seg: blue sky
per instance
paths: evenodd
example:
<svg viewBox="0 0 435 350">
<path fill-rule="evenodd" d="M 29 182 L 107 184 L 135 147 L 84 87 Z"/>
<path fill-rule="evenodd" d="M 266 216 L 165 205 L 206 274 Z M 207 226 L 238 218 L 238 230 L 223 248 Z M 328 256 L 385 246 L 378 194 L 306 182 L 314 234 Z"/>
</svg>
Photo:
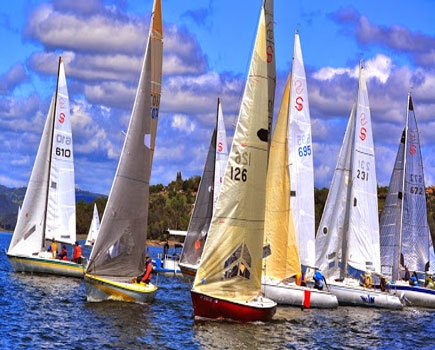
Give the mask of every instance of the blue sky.
<svg viewBox="0 0 435 350">
<path fill-rule="evenodd" d="M 152 4 L 152 0 L 52 0 L 17 0 L 0 3 L 0 40 L 3 44 L 0 67 L 0 184 L 8 186 L 25 186 L 30 175 L 56 79 L 57 57 L 61 54 L 64 59 L 71 104 L 77 186 L 87 190 L 107 194 L 111 186 L 123 140 L 122 131 L 127 127 L 144 52 Z M 407 92 L 411 89 L 420 130 L 427 185 L 434 183 L 435 161 L 431 155 L 435 150 L 435 26 L 435 1 L 305 1 L 275 0 L 275 44 L 277 71 L 276 113 L 291 64 L 295 28 L 299 30 L 308 82 L 314 146 L 315 185 L 329 187 L 350 110 L 357 91 L 357 64 L 362 57 L 365 61 L 375 140 L 377 176 L 379 184 L 388 185 L 405 117 Z M 164 27 L 164 62 L 161 107 L 151 183 L 169 183 L 180 170 L 184 177 L 201 174 L 215 118 L 217 96 L 221 97 L 228 133 L 232 135 L 251 54 L 262 0 L 198 0 L 192 1 L 162 0 Z"/>
</svg>

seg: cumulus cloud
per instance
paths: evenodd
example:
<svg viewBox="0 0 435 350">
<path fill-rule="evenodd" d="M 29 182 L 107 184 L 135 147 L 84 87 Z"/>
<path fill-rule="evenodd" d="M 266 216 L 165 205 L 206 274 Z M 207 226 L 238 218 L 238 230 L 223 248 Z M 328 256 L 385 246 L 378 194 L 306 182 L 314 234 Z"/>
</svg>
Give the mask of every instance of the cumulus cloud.
<svg viewBox="0 0 435 350">
<path fill-rule="evenodd" d="M 194 122 L 188 120 L 188 116 L 179 114 L 175 114 L 172 119 L 171 127 L 175 129 L 177 129 L 184 132 L 188 134 L 192 133 L 195 129 L 195 123 L 192 123 Z"/>
<path fill-rule="evenodd" d="M 11 93 L 15 88 L 23 82 L 29 79 L 27 74 L 22 63 L 18 62 L 7 72 L 0 76 L 0 94 L 3 95 Z"/>
<path fill-rule="evenodd" d="M 335 12 L 331 16 L 337 23 L 351 27 L 355 33 L 358 42 L 364 45 L 377 44 L 388 48 L 396 52 L 407 53 L 411 55 L 417 64 L 428 67 L 435 65 L 435 37 L 418 32 L 413 32 L 401 25 L 384 26 L 371 23 L 365 15 L 360 15 L 353 7 L 347 7 Z"/>
</svg>

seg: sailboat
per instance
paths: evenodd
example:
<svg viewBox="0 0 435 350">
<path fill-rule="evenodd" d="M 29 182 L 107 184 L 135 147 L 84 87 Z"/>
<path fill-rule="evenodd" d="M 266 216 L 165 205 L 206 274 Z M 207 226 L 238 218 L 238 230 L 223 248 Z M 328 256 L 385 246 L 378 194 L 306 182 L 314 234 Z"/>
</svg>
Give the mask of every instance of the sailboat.
<svg viewBox="0 0 435 350">
<path fill-rule="evenodd" d="M 191 293 L 195 317 L 232 320 L 244 322 L 270 320 L 275 313 L 276 303 L 260 295 L 265 205 L 266 178 L 270 133 L 273 111 L 276 75 L 275 70 L 273 31 L 273 1 L 265 0 L 262 7 L 254 49 L 236 128 L 221 190 L 211 222 L 207 238 Z"/>
<path fill-rule="evenodd" d="M 76 238 L 75 196 L 73 149 L 69 101 L 63 60 L 59 58 L 56 92 L 53 96 L 32 172 L 14 232 L 7 254 L 9 260 L 15 272 L 31 272 L 61 275 L 75 277 L 83 277 L 84 271 L 84 266 L 73 262 L 53 259 L 52 253 L 47 251 L 47 241 L 54 240 L 59 243 L 74 245 Z"/>
<path fill-rule="evenodd" d="M 328 292 L 298 285 L 288 282 L 289 278 L 301 272 L 302 251 L 306 255 L 304 261 L 307 266 L 314 266 L 311 255 L 314 261 L 314 221 L 312 225 L 314 206 L 313 200 L 314 194 L 311 136 L 305 73 L 303 67 L 299 36 L 296 32 L 295 37 L 294 57 L 292 73 L 293 79 L 289 75 L 283 96 L 272 140 L 268 166 L 266 192 L 265 235 L 264 242 L 265 254 L 262 283 L 262 290 L 265 296 L 280 304 L 325 308 L 334 308 L 338 306 L 337 298 Z M 296 206 L 300 223 L 296 226 L 293 204 Z M 297 242 L 295 228 L 299 228 L 301 233 Z M 312 237 L 313 243 L 311 249 L 305 249 Z M 295 145 L 299 146 L 300 157 L 295 159 L 298 149 Z M 303 179 L 307 180 L 308 190 L 303 183 Z M 301 117 L 292 111 L 303 112 Z M 291 182 L 294 174 L 297 179 Z M 290 198 L 298 200 L 290 202 Z M 300 224 L 306 222 L 306 227 Z M 289 108 L 290 100 L 292 106 Z"/>
<path fill-rule="evenodd" d="M 90 227 L 89 231 L 85 244 L 85 246 L 90 247 L 92 247 L 96 240 L 98 235 L 100 224 L 100 222 L 97 207 L 95 203 L 94 205 L 93 216 Z"/>
<path fill-rule="evenodd" d="M 359 277 L 360 272 L 374 275 L 380 273 L 379 232 L 377 193 L 374 147 L 368 95 L 364 69 L 361 62 L 360 69 L 357 107 L 353 106 L 341 149 L 323 214 L 316 237 L 316 264 L 327 278 L 327 283 L 331 292 L 336 295 L 340 305 L 361 306 L 397 309 L 401 309 L 402 305 L 398 297 L 380 291 L 360 286 Z"/>
<path fill-rule="evenodd" d="M 97 239 L 92 250 L 84 279 L 87 297 L 88 301 L 116 300 L 136 302 L 151 302 L 155 297 L 157 286 L 150 283 L 145 285 L 134 283 L 132 279 L 143 273 L 145 265 L 149 191 L 149 187 L 157 127 L 160 99 L 162 72 L 163 39 L 161 5 L 161 0 L 155 0 L 146 50 L 134 104 L 118 166 L 103 216 Z"/>
<path fill-rule="evenodd" d="M 408 282 L 401 281 L 401 270 L 406 266 L 411 271 L 424 272 L 433 252 L 433 246 L 427 219 L 427 213 L 423 165 L 420 144 L 420 139 L 411 94 L 408 94 L 408 98 L 405 129 L 402 134 L 386 199 L 380 220 L 381 271 L 395 282 L 390 285 L 390 290 L 396 295 L 404 299 L 408 304 L 435 308 L 435 291 L 424 287 L 410 286 Z"/>
<path fill-rule="evenodd" d="M 228 149 L 226 137 L 226 133 L 220 99 L 218 98 L 216 123 L 209 147 L 207 157 L 195 202 L 194 209 L 192 214 L 183 248 L 179 265 L 183 276 L 190 278 L 194 278 L 198 267 L 210 225 L 211 220 L 219 195 L 225 172 L 228 156 Z"/>
</svg>

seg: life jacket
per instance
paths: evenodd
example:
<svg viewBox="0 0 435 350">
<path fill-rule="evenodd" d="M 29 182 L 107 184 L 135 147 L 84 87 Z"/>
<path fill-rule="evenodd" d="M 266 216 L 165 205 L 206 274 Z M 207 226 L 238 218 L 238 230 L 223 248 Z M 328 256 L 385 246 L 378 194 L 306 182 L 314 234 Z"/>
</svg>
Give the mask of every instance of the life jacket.
<svg viewBox="0 0 435 350">
<path fill-rule="evenodd" d="M 145 273 L 142 279 L 142 282 L 148 283 L 151 279 L 152 268 L 152 264 L 151 261 L 147 263 L 145 269 Z"/>
<path fill-rule="evenodd" d="M 296 275 L 296 285 L 300 286 L 302 281 L 302 274 L 303 276 L 302 272 L 298 272 Z"/>
<path fill-rule="evenodd" d="M 81 247 L 79 246 L 75 246 L 74 251 L 74 259 L 80 258 L 82 256 Z"/>
<path fill-rule="evenodd" d="M 66 254 L 62 257 L 62 261 L 63 260 L 67 261 L 68 259 L 67 255 Z"/>
</svg>

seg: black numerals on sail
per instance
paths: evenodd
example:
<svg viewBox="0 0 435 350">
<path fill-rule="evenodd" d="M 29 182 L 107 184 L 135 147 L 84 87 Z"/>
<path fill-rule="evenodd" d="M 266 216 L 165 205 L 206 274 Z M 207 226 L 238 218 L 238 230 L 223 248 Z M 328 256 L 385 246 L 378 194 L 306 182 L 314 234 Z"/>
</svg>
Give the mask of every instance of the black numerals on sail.
<svg viewBox="0 0 435 350">
<path fill-rule="evenodd" d="M 423 195 L 424 193 L 424 191 L 423 186 L 413 185 L 411 185 L 410 188 L 410 193 L 412 194 L 419 195 Z M 410 174 L 410 181 L 415 184 L 422 184 L 423 182 L 423 176 L 418 174 Z"/>
<path fill-rule="evenodd" d="M 56 138 L 57 144 L 60 145 L 70 146 L 71 144 L 71 137 L 58 134 L 57 133 Z M 64 157 L 66 158 L 70 158 L 71 156 L 71 150 L 67 148 L 60 147 L 56 147 L 55 152 L 57 157 L 58 156 Z"/>
<path fill-rule="evenodd" d="M 361 180 L 364 181 L 368 181 L 369 177 L 370 163 L 363 160 L 359 160 L 358 163 L 358 165 L 356 177 Z"/>
<path fill-rule="evenodd" d="M 236 154 L 235 161 L 239 166 L 231 166 L 230 171 L 230 177 L 232 180 L 245 182 L 247 181 L 248 171 L 249 170 L 245 167 L 249 167 L 251 164 L 251 153 L 249 152 L 242 152 L 236 151 L 235 154 Z"/>
</svg>

